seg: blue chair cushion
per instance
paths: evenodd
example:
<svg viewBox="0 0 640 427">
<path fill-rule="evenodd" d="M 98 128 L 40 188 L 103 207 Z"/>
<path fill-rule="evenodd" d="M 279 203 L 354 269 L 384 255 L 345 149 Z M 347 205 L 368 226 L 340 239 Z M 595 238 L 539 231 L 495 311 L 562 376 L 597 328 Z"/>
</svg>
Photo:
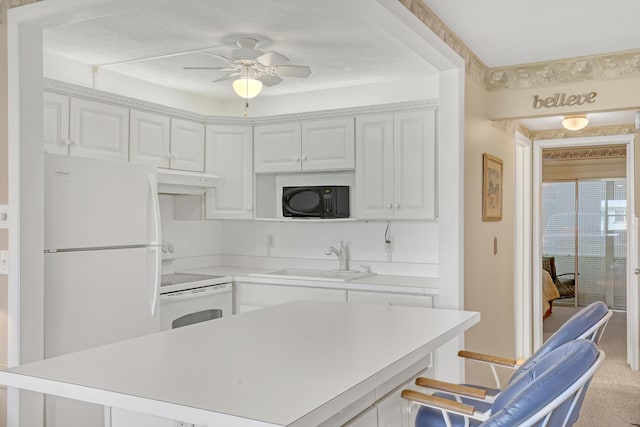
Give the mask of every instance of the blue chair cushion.
<svg viewBox="0 0 640 427">
<path fill-rule="evenodd" d="M 579 337 L 600 320 L 608 313 L 608 309 L 605 303 L 599 301 L 591 304 L 583 308 L 568 320 L 550 337 L 546 340 L 544 344 L 515 371 L 510 380 L 510 383 L 517 380 L 520 376 L 524 374 L 536 364 L 540 358 L 562 345 Z"/>
<path fill-rule="evenodd" d="M 591 340 L 581 339 L 565 344 L 541 358 L 535 366 L 509 385 L 496 399 L 492 407 L 492 417 L 484 423 L 481 427 L 507 427 L 514 426 L 548 404 L 579 379 L 597 360 L 599 353 L 596 345 Z M 571 399 L 561 405 L 553 413 L 547 425 L 559 425 L 571 408 Z M 577 419 L 583 395 L 572 413 L 572 418 Z"/>
</svg>

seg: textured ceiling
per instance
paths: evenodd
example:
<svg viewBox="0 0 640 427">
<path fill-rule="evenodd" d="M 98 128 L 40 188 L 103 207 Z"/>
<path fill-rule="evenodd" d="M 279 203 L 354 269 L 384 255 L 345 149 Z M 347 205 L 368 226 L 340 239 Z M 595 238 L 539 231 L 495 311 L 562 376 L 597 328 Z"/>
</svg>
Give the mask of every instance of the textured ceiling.
<svg viewBox="0 0 640 427">
<path fill-rule="evenodd" d="M 431 66 L 378 24 L 379 14 L 368 13 L 361 0 L 290 1 L 280 0 L 190 0 L 187 8 L 182 0 L 159 2 L 158 7 L 140 9 L 47 29 L 44 35 L 44 48 L 46 52 L 91 65 L 107 64 L 203 48 L 225 56 L 229 55 L 239 37 L 249 36 L 261 40 L 260 50 L 278 52 L 287 57 L 292 65 L 309 65 L 313 71 L 308 79 L 288 78 L 280 84 L 264 89 L 261 97 L 403 79 L 434 72 Z M 224 98 L 235 97 L 229 81 L 211 82 L 227 73 L 215 70 L 184 70 L 183 66 L 224 66 L 224 62 L 203 53 L 191 53 L 186 55 L 107 66 L 103 68 L 172 88 Z"/>
<path fill-rule="evenodd" d="M 496 67 L 530 63 L 640 49 L 640 26 L 637 21 L 640 14 L 640 0 L 536 0 L 487 0 L 483 1 L 469 0 L 446 1 L 438 0 L 423 0 L 426 5 L 489 67 Z"/>
</svg>

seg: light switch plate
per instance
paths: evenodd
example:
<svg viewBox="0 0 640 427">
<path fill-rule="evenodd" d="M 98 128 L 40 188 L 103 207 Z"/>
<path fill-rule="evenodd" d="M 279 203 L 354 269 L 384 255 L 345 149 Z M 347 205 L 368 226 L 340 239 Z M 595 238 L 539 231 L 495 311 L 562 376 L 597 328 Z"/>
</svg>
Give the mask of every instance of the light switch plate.
<svg viewBox="0 0 640 427">
<path fill-rule="evenodd" d="M 8 262 L 9 255 L 7 250 L 0 250 L 0 274 L 5 275 L 9 274 L 8 273 Z"/>
<path fill-rule="evenodd" d="M 0 205 L 0 229 L 4 228 L 8 228 L 8 205 Z"/>
</svg>

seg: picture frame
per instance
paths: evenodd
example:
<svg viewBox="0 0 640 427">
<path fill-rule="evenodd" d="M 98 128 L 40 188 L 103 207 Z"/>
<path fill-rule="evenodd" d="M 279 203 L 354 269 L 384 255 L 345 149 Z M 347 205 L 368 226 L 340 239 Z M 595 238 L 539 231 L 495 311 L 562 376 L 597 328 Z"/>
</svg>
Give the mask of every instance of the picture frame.
<svg viewBox="0 0 640 427">
<path fill-rule="evenodd" d="M 482 218 L 483 221 L 500 221 L 502 218 L 503 192 L 503 161 L 500 159 L 487 153 L 483 153 L 483 184 L 482 207 L 483 205 Z"/>
</svg>

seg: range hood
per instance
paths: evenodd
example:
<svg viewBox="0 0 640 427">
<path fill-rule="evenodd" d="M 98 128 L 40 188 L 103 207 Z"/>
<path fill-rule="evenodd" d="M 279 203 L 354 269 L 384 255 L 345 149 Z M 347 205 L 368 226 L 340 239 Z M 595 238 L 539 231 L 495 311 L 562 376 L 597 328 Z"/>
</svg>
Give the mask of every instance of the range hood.
<svg viewBox="0 0 640 427">
<path fill-rule="evenodd" d="M 207 189 L 216 187 L 219 181 L 219 177 L 215 175 L 197 172 L 161 169 L 158 169 L 158 192 L 162 194 L 180 194 L 203 195 Z"/>
</svg>

